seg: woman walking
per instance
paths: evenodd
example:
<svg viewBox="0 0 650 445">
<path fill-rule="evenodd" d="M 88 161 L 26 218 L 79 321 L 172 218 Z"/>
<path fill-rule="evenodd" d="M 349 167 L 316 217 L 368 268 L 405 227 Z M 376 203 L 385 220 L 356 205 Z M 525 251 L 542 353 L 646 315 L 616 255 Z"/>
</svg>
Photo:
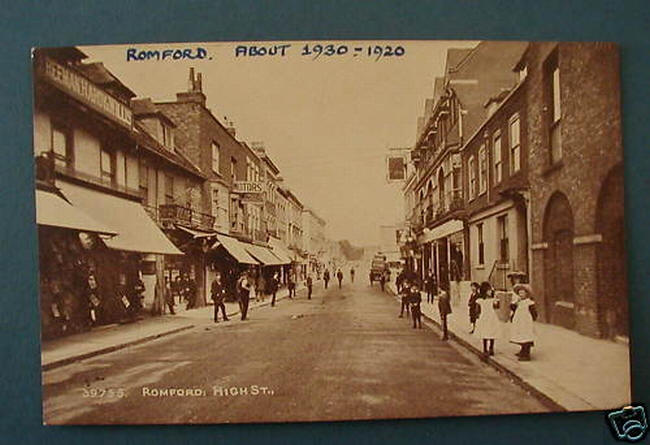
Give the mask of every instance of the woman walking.
<svg viewBox="0 0 650 445">
<path fill-rule="evenodd" d="M 532 298 L 532 290 L 528 284 L 518 284 L 514 286 L 513 291 L 516 295 L 510 307 L 512 312 L 511 313 L 512 328 L 511 333 L 511 342 L 520 345 L 521 349 L 516 353 L 519 361 L 530 361 L 530 351 L 534 343 L 534 332 L 533 323 L 537 318 L 537 313 L 534 300 Z"/>
<path fill-rule="evenodd" d="M 483 352 L 484 358 L 494 355 L 494 345 L 499 329 L 499 320 L 495 310 L 499 308 L 499 301 L 494 299 L 494 292 L 489 282 L 482 282 L 479 289 L 479 294 L 476 303 L 480 309 L 476 325 L 478 336 L 482 339 L 483 347 Z"/>
</svg>

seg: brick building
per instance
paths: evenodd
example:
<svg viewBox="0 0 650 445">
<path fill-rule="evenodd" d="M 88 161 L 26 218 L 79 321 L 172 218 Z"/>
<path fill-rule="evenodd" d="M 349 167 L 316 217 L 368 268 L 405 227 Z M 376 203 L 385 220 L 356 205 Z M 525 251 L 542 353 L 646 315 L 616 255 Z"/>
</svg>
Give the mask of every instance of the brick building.
<svg viewBox="0 0 650 445">
<path fill-rule="evenodd" d="M 529 147 L 532 225 L 532 281 L 542 319 L 593 336 L 611 337 L 628 335 L 628 320 L 623 225 L 623 160 L 620 106 L 619 54 L 616 45 L 600 43 L 531 43 L 519 63 L 518 70 L 527 72 L 526 81 L 527 130 Z"/>
</svg>

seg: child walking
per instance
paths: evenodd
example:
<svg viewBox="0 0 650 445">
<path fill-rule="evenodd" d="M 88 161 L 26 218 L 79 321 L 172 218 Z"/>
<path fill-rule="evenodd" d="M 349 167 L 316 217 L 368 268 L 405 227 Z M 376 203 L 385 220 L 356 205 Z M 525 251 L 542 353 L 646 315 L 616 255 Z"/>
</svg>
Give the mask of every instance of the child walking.
<svg viewBox="0 0 650 445">
<path fill-rule="evenodd" d="M 534 300 L 532 298 L 532 290 L 528 284 L 516 284 L 512 290 L 515 294 L 515 298 L 510 306 L 512 326 L 511 334 L 511 342 L 520 345 L 520 351 L 516 353 L 519 361 L 530 361 L 530 351 L 534 343 L 534 334 L 533 323 L 537 318 L 537 313 Z"/>
<path fill-rule="evenodd" d="M 409 300 L 413 322 L 413 328 L 422 328 L 421 323 L 421 304 L 422 300 L 419 288 L 415 285 L 412 285 L 410 293 Z"/>
<path fill-rule="evenodd" d="M 482 282 L 479 288 L 479 294 L 476 303 L 480 309 L 477 321 L 477 330 L 478 336 L 482 339 L 483 347 L 483 352 L 484 358 L 494 355 L 494 345 L 499 329 L 499 320 L 495 309 L 499 308 L 499 301 L 494 299 L 494 292 L 489 282 Z"/>
<path fill-rule="evenodd" d="M 476 325 L 476 321 L 479 315 L 480 306 L 476 303 L 479 296 L 479 284 L 476 282 L 472 282 L 470 286 L 471 286 L 471 294 L 469 298 L 468 304 L 469 316 L 470 323 L 472 327 L 470 333 L 471 334 L 475 333 Z"/>
</svg>

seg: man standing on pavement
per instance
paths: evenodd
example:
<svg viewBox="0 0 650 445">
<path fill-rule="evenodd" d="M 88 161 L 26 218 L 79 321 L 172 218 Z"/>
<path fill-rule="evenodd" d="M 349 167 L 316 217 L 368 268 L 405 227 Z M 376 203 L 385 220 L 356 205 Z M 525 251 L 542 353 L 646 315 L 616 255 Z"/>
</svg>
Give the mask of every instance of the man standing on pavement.
<svg viewBox="0 0 650 445">
<path fill-rule="evenodd" d="M 411 310 L 411 314 L 413 321 L 413 328 L 422 328 L 421 323 L 421 303 L 422 299 L 419 288 L 415 285 L 413 285 L 410 290 L 409 300 Z"/>
<path fill-rule="evenodd" d="M 186 273 L 184 277 L 183 284 L 184 288 L 185 296 L 187 303 L 186 309 L 190 309 L 195 308 L 196 302 L 196 284 L 192 278 Z"/>
<path fill-rule="evenodd" d="M 307 275 L 306 284 L 308 295 L 308 299 L 310 300 L 312 295 L 313 285 L 313 280 L 311 274 Z"/>
<path fill-rule="evenodd" d="M 446 287 L 441 287 L 440 293 L 438 297 L 438 307 L 443 331 L 443 335 L 442 340 L 444 341 L 448 340 L 448 330 L 447 319 L 448 315 L 452 313 L 449 293 Z"/>
<path fill-rule="evenodd" d="M 250 287 L 248 273 L 245 271 L 241 273 L 241 274 L 237 282 L 237 290 L 239 299 L 238 299 L 241 315 L 241 321 L 246 320 L 248 309 L 250 297 Z"/>
<path fill-rule="evenodd" d="M 324 288 L 327 289 L 328 287 L 328 283 L 330 279 L 330 274 L 329 269 L 325 269 L 324 274 L 323 272 Z"/>
<path fill-rule="evenodd" d="M 278 290 L 279 284 L 279 276 L 277 272 L 276 272 L 269 281 L 268 284 L 268 289 L 272 296 L 271 302 L 271 306 L 274 307 L 275 305 L 276 299 L 276 295 Z"/>
<path fill-rule="evenodd" d="M 296 290 L 296 278 L 294 273 L 293 271 L 289 274 L 287 287 L 288 287 L 288 296 L 291 300 L 295 296 Z"/>
<path fill-rule="evenodd" d="M 340 268 L 339 268 L 336 274 L 337 280 L 338 280 L 339 288 L 340 289 L 342 285 L 343 275 L 343 274 Z"/>
<path fill-rule="evenodd" d="M 354 283 L 355 271 L 354 267 L 351 267 L 350 271 L 351 283 Z"/>
<path fill-rule="evenodd" d="M 218 312 L 220 308 L 222 312 L 223 321 L 227 321 L 229 320 L 226 314 L 226 310 L 224 301 L 226 294 L 226 288 L 222 282 L 221 273 L 217 272 L 216 276 L 211 284 L 211 297 L 214 303 L 214 322 L 217 323 L 218 321 Z"/>
<path fill-rule="evenodd" d="M 174 305 L 174 297 L 172 291 L 171 282 L 169 277 L 165 277 L 164 282 L 164 287 L 163 292 L 165 303 L 168 307 L 170 314 L 175 315 Z"/>
</svg>

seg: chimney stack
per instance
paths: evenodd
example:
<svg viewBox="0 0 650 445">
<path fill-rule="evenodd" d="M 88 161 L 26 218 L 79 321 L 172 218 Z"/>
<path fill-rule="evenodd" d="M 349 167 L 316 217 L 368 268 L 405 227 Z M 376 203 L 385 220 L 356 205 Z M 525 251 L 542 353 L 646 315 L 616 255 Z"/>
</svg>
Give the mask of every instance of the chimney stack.
<svg viewBox="0 0 650 445">
<path fill-rule="evenodd" d="M 196 103 L 202 105 L 204 108 L 206 104 L 206 97 L 202 91 L 202 74 L 199 72 L 195 78 L 195 71 L 193 67 L 190 67 L 189 74 L 189 83 L 187 92 L 176 93 L 178 103 Z"/>
</svg>

